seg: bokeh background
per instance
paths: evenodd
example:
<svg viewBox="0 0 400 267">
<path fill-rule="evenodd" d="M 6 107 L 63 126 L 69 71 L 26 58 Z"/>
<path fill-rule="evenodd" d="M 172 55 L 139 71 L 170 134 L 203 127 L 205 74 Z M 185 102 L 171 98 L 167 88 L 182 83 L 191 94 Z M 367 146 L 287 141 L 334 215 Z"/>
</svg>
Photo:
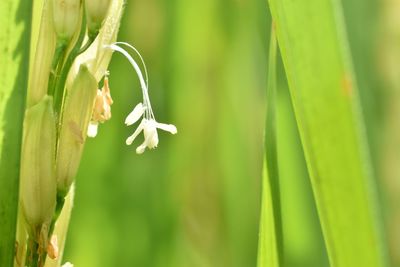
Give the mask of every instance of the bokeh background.
<svg viewBox="0 0 400 267">
<path fill-rule="evenodd" d="M 88 141 L 76 183 L 75 203 L 64 258 L 78 266 L 92 267 L 103 266 L 171 266 L 175 267 L 220 266 L 244 267 L 256 265 L 263 156 L 263 139 L 267 52 L 270 27 L 269 11 L 266 0 L 128 0 L 118 40 L 132 43 L 141 52 L 149 70 L 150 95 L 157 121 L 171 123 L 179 127 L 176 137 L 160 131 L 160 144 L 156 150 L 137 155 L 134 148 L 142 141 L 138 140 L 131 146 L 125 146 L 125 140 L 136 128 L 124 126 L 125 117 L 141 99 L 138 79 L 127 61 L 119 54 L 114 54 L 110 69 L 110 84 L 114 101 L 112 120 L 101 126 L 97 138 Z M 399 266 L 398 244 L 399 240 L 399 168 L 400 126 L 400 65 L 400 39 L 399 2 L 394 0 L 342 0 L 352 55 L 359 87 L 374 168 L 381 194 L 381 201 L 388 241 L 391 246 L 392 266 Z M 280 79 L 278 95 L 278 143 L 281 184 L 285 266 L 328 266 L 326 254 L 288 91 L 286 81 Z"/>
<path fill-rule="evenodd" d="M 160 122 L 176 124 L 178 131 L 176 137 L 161 131 L 158 149 L 137 156 L 135 149 L 142 141 L 142 136 L 131 146 L 125 146 L 125 140 L 136 128 L 124 126 L 125 117 L 142 98 L 136 75 L 126 59 L 115 52 L 110 68 L 110 84 L 114 101 L 112 120 L 100 127 L 98 136 L 93 140 L 88 140 L 76 184 L 76 198 L 65 258 L 78 266 L 256 266 L 259 209 L 263 146 L 263 111 L 266 77 L 266 56 L 268 36 L 267 11 L 265 1 L 170 1 L 144 0 L 127 2 L 118 40 L 132 43 L 143 55 L 149 72 L 149 91 L 156 118 Z"/>
</svg>

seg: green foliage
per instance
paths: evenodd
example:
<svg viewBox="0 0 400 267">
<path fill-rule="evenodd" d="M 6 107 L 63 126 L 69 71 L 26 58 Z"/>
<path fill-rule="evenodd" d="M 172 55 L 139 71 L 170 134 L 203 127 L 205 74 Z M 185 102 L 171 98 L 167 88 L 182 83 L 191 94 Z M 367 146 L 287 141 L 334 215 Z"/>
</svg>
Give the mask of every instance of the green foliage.
<svg viewBox="0 0 400 267">
<path fill-rule="evenodd" d="M 342 15 L 342 10 L 339 1 L 329 1 L 311 0 L 306 4 L 296 1 L 282 0 L 269 0 L 272 16 L 276 24 L 278 41 L 284 63 L 297 121 L 306 157 L 308 169 L 331 265 L 336 266 L 383 266 L 382 244 L 377 228 L 378 219 L 375 211 L 377 207 L 370 169 L 370 164 L 364 133 L 363 119 L 360 113 L 358 93 L 350 62 Z"/>
<path fill-rule="evenodd" d="M 279 177 L 276 132 L 276 100 L 277 78 L 277 45 L 275 32 L 272 28 L 271 32 L 268 71 L 267 98 L 267 103 L 265 135 L 265 155 L 264 162 L 262 194 L 261 205 L 260 228 L 260 232 L 258 256 L 258 267 L 268 267 L 266 266 L 278 267 L 282 261 L 282 230 L 281 207 L 280 198 Z"/>
<path fill-rule="evenodd" d="M 138 82 L 124 59 L 115 55 L 110 70 L 113 120 L 100 126 L 99 136 L 87 142 L 76 184 L 76 199 L 64 262 L 69 261 L 78 266 L 202 266 L 255 266 L 257 257 L 257 226 L 260 221 L 260 230 L 258 266 L 318 267 L 328 266 L 327 251 L 331 266 L 382 266 L 381 239 L 377 230 L 376 205 L 362 120 L 344 30 L 341 8 L 337 1 L 319 0 L 302 1 L 270 0 L 279 42 L 290 88 L 289 94 L 274 41 L 271 52 L 268 87 L 265 83 L 268 27 L 265 0 L 235 1 L 221 1 L 207 0 L 189 3 L 184 0 L 128 1 L 119 40 L 132 42 L 143 54 L 150 72 L 150 91 L 157 119 L 177 124 L 179 135 L 172 137 L 160 133 L 160 147 L 141 156 L 136 155 L 133 147 L 126 147 L 123 139 L 132 133 L 122 122 L 139 99 Z M 0 4 L 0 21 L 6 26 L 0 33 L 1 84 L 0 93 L 0 117 L 7 119 L 0 127 L 0 187 L 14 186 L 0 193 L 0 266 L 12 262 L 18 177 L 18 150 L 12 147 L 19 145 L 24 91 L 15 88 L 26 88 L 27 40 L 22 38 L 30 32 L 19 24 L 30 16 L 16 14 L 18 2 L 6 0 Z M 361 0 L 345 1 L 347 29 L 351 34 L 350 39 L 363 103 L 375 103 L 375 95 L 368 89 L 373 83 L 372 37 L 363 28 L 370 17 L 365 11 L 376 14 L 376 10 Z M 377 127 L 375 110 L 366 105 L 370 138 L 376 138 Z M 31 31 L 37 32 L 43 0 L 34 2 L 35 15 Z M 267 102 L 265 155 L 263 150 L 264 107 Z M 264 155 L 266 157 L 263 186 L 259 183 Z M 262 206 L 262 218 L 258 218 L 259 202 Z M 3 178 L 14 172 L 14 179 Z M 3 216 L 3 211 L 10 212 L 11 216 Z M 31 41 L 32 51 L 37 41 Z"/>
<path fill-rule="evenodd" d="M 68 260 L 77 266 L 244 267 L 257 265 L 261 267 L 385 266 L 385 247 L 382 236 L 381 208 L 377 201 L 373 170 L 385 177 L 381 161 L 388 161 L 389 178 L 396 179 L 397 163 L 382 155 L 382 136 L 397 140 L 396 126 L 398 115 L 391 105 L 398 106 L 394 100 L 382 109 L 385 83 L 379 80 L 378 71 L 392 73 L 376 63 L 375 42 L 386 42 L 395 51 L 396 43 L 377 35 L 379 9 L 384 9 L 385 1 L 343 0 L 343 11 L 339 0 L 269 0 L 278 40 L 271 38 L 269 61 L 267 62 L 269 17 L 264 0 L 235 1 L 225 0 L 205 0 L 196 2 L 152 0 L 148 1 L 128 1 L 119 40 L 131 42 L 142 52 L 150 72 L 150 93 L 157 119 L 177 124 L 179 135 L 172 137 L 160 133 L 160 147 L 139 156 L 123 141 L 133 130 L 122 125 L 125 117 L 139 100 L 139 84 L 124 59 L 116 55 L 110 68 L 111 93 L 114 99 L 113 120 L 100 126 L 99 136 L 87 142 L 76 184 L 76 202 L 72 214 L 71 230 L 66 242 L 66 257 L 50 263 L 55 266 Z M 0 0 L 0 165 L 0 267 L 12 266 L 15 247 L 15 232 L 18 204 L 19 162 L 28 68 L 36 49 L 44 0 Z M 398 203 L 382 193 L 389 207 L 397 208 Z M 392 112 L 389 122 L 382 120 L 384 112 Z M 63 234 L 59 244 L 61 253 L 66 238 Z M 386 13 L 382 13 L 386 23 L 392 20 Z M 388 97 L 395 99 L 398 95 L 397 90 Z M 397 160 L 396 145 L 391 154 Z M 261 186 L 260 179 L 263 162 L 264 172 Z M 260 228 L 257 253 L 258 222 Z M 367 140 L 371 146 L 372 154 L 368 150 Z M 388 181 L 388 188 L 396 182 Z M 397 242 L 395 234 L 389 238 Z"/>
<path fill-rule="evenodd" d="M 313 266 L 317 267 L 328 266 L 327 257 L 322 235 L 309 180 L 307 169 L 300 142 L 296 123 L 280 55 L 276 50 L 276 37 L 272 33 L 270 43 L 270 48 L 268 76 L 265 140 L 265 155 L 263 185 L 263 193 L 261 204 L 260 233 L 258 255 L 258 266 L 285 266 L 292 267 Z"/>
<path fill-rule="evenodd" d="M 19 168 L 23 116 L 25 105 L 25 100 L 28 76 L 31 15 L 32 1 L 27 1 L 5 0 L 0 2 L 0 23 L 1 27 L 0 36 L 0 146 L 0 235 L 0 266 L 8 267 L 13 265 L 13 261 L 15 245 L 16 222 L 18 202 Z"/>
<path fill-rule="evenodd" d="M 277 106 L 277 142 L 280 190 L 282 221 L 283 243 L 283 262 L 282 266 L 293 267 L 318 267 L 329 266 L 327 255 L 320 224 L 311 187 L 306 164 L 293 109 L 292 104 L 285 77 L 282 64 L 279 64 L 280 68 L 278 79 Z"/>
</svg>

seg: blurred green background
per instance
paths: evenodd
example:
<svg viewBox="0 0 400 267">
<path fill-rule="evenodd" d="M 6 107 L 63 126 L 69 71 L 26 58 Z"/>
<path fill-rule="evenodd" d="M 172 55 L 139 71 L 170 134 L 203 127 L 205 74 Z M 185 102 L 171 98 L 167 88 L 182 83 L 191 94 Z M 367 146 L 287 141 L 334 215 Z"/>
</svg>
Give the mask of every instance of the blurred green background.
<svg viewBox="0 0 400 267">
<path fill-rule="evenodd" d="M 76 197 L 64 259 L 78 266 L 239 266 L 244 267 L 256 265 L 261 186 L 266 70 L 270 17 L 266 0 L 128 0 L 118 40 L 132 43 L 142 53 L 149 71 L 150 94 L 156 118 L 159 122 L 172 123 L 179 127 L 176 137 L 160 131 L 160 144 L 156 150 L 137 155 L 134 150 L 141 140 L 136 141 L 132 146 L 125 146 L 125 140 L 136 128 L 124 126 L 125 117 L 141 99 L 139 83 L 128 62 L 118 54 L 114 54 L 110 69 L 110 84 L 114 101 L 112 120 L 100 126 L 99 134 L 94 140 L 88 140 L 76 183 Z M 375 171 L 382 194 L 381 198 L 389 233 L 396 221 L 396 207 L 389 203 L 396 203 L 396 179 L 400 173 L 398 155 L 390 151 L 399 144 L 395 137 L 400 135 L 400 127 L 394 127 L 399 104 L 395 100 L 400 86 L 395 74 L 396 62 L 384 53 L 399 55 L 397 30 L 388 26 L 392 23 L 379 18 L 389 16 L 384 12 L 396 6 L 395 1 L 347 0 L 342 1 L 355 70 L 359 87 Z M 278 146 L 281 187 L 285 266 L 328 266 L 326 255 L 295 120 L 285 79 L 280 79 L 278 97 Z M 391 45 L 381 47 L 382 40 Z M 282 64 L 279 76 L 284 77 Z"/>
<path fill-rule="evenodd" d="M 160 122 L 176 124 L 179 133 L 175 136 L 161 131 L 159 148 L 137 156 L 134 149 L 142 142 L 141 137 L 131 146 L 125 146 L 125 140 L 136 128 L 124 126 L 125 117 L 141 99 L 138 80 L 127 60 L 119 54 L 114 54 L 109 70 L 111 91 L 114 100 L 112 121 L 100 126 L 98 136 L 93 140 L 88 140 L 76 184 L 76 198 L 67 245 L 65 259 L 80 266 L 255 266 L 257 252 L 260 191 L 263 145 L 263 109 L 266 79 L 267 23 L 268 12 L 265 1 L 172 1 L 145 0 L 127 2 L 118 40 L 132 43 L 143 55 L 149 72 L 149 92 L 156 118 Z"/>
</svg>

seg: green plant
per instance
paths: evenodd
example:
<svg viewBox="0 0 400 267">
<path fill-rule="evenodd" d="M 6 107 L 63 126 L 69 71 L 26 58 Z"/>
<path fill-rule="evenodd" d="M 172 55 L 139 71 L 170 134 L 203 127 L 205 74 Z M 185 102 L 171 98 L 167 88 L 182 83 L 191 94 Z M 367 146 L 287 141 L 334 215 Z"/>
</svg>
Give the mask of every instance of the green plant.
<svg viewBox="0 0 400 267">
<path fill-rule="evenodd" d="M 294 1 L 278 1 L 270 0 L 269 3 L 288 82 L 297 123 L 301 138 L 326 247 L 331 266 L 385 266 L 386 262 L 384 245 L 381 233 L 379 211 L 371 164 L 358 92 L 348 47 L 340 1 L 310 1 L 306 4 Z M 270 151 L 274 151 L 274 143 L 268 140 L 273 140 L 274 130 L 273 116 L 267 114 L 266 143 L 267 166 L 276 165 Z M 278 171 L 269 168 L 268 179 L 264 178 L 264 183 L 279 184 Z M 264 189 L 264 195 L 272 195 L 272 205 L 276 205 L 273 210 L 280 210 L 279 190 L 270 193 Z M 274 222 L 276 230 L 283 226 L 275 213 L 261 220 L 261 225 L 267 220 Z M 284 248 L 276 241 L 277 255 L 284 253 Z M 269 238 L 261 229 L 260 244 Z M 276 105 L 267 99 L 268 111 L 273 110 Z M 270 70 L 269 79 L 273 81 L 276 74 Z M 270 205 L 267 200 L 263 200 L 263 206 Z M 278 240 L 281 235 L 280 231 L 275 231 Z M 262 264 L 258 266 L 278 266 L 277 262 L 275 265 Z M 266 255 L 262 253 L 259 258 L 264 259 Z M 275 64 L 270 63 L 270 68 L 275 68 Z M 279 265 L 286 265 L 282 261 Z"/>
</svg>

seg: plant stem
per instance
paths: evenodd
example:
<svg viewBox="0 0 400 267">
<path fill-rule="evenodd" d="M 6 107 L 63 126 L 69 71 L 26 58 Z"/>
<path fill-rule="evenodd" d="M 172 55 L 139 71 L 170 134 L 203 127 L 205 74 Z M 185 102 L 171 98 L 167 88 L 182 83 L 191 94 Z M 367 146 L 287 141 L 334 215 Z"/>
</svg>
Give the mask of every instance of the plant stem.
<svg viewBox="0 0 400 267">
<path fill-rule="evenodd" d="M 29 238 L 28 245 L 28 250 L 26 256 L 26 261 L 25 263 L 27 267 L 38 267 L 39 255 L 38 251 L 39 245 L 36 241 L 35 239 L 30 236 Z"/>
<path fill-rule="evenodd" d="M 81 48 L 85 36 L 86 28 L 86 17 L 84 14 L 83 18 L 81 30 L 80 35 L 76 43 L 71 52 L 67 58 L 61 72 L 61 75 L 55 86 L 54 103 L 54 110 L 58 117 L 58 130 L 61 122 L 62 113 L 61 111 L 63 103 L 65 92 L 65 86 L 69 71 L 76 57 L 80 54 L 86 51 L 94 41 L 97 36 L 90 37 L 85 45 Z"/>
<path fill-rule="evenodd" d="M 66 50 L 67 46 L 66 42 L 62 41 L 57 41 L 57 44 L 55 52 L 53 59 L 52 66 L 50 72 L 48 84 L 48 95 L 54 95 L 55 86 L 57 79 L 59 76 L 62 69 L 62 60 L 65 55 Z"/>
<path fill-rule="evenodd" d="M 63 195 L 57 194 L 57 199 L 55 212 L 54 214 L 50 225 L 49 238 L 50 239 L 53 234 L 55 226 L 55 224 L 58 219 L 60 215 L 65 202 L 65 195 Z"/>
<path fill-rule="evenodd" d="M 81 27 L 79 36 L 72 50 L 68 56 L 62 68 L 60 77 L 57 81 L 55 85 L 54 94 L 54 108 L 55 112 L 58 117 L 58 125 L 60 124 L 61 120 L 60 116 L 61 112 L 61 108 L 62 100 L 64 96 L 64 89 L 67 77 L 74 60 L 75 59 L 84 39 L 85 35 L 86 27 L 86 17 L 84 13 Z"/>
</svg>

